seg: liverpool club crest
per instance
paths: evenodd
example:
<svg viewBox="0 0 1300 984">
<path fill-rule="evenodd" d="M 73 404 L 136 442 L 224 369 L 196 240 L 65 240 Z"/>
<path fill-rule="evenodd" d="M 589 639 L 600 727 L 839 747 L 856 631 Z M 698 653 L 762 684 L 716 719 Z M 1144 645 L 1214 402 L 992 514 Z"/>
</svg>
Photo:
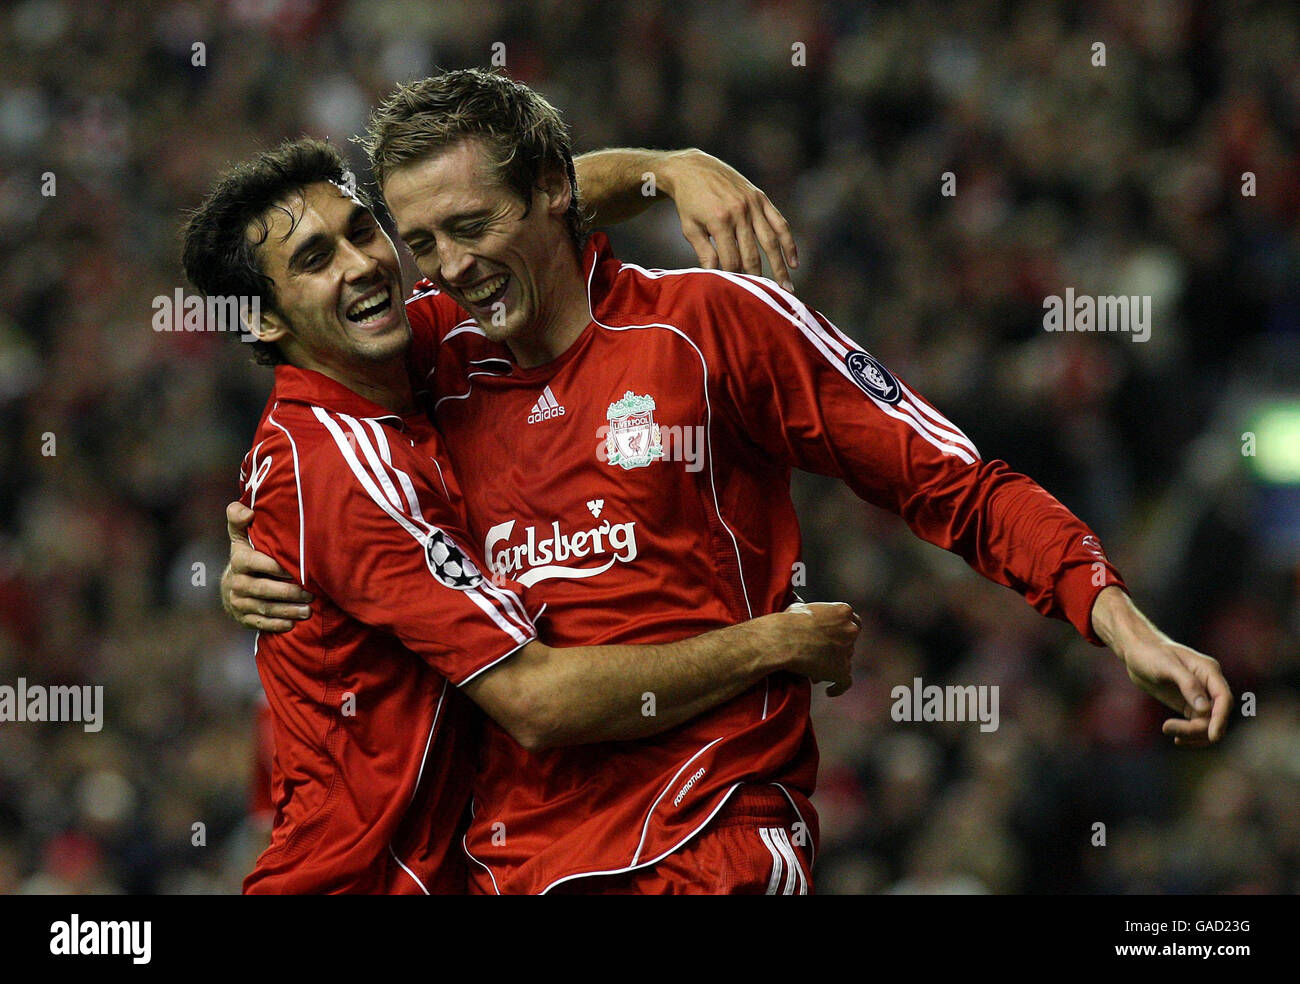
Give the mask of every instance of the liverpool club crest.
<svg viewBox="0 0 1300 984">
<path fill-rule="evenodd" d="M 609 423 L 606 441 L 609 463 L 618 465 L 625 469 L 646 466 L 664 455 L 659 426 L 654 420 L 655 400 L 649 395 L 636 395 L 628 390 L 623 397 L 609 406 L 607 416 Z"/>
</svg>

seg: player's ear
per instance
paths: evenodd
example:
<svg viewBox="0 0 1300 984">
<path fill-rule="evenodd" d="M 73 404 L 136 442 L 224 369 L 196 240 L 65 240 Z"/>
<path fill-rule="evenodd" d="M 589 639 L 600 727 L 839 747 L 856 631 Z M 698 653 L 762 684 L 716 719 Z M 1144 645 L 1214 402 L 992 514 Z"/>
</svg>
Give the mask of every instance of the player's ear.
<svg viewBox="0 0 1300 984">
<path fill-rule="evenodd" d="M 561 168 L 547 167 L 540 175 L 540 187 L 547 199 L 547 212 L 554 216 L 562 217 L 567 213 L 572 197 L 572 190 L 567 173 Z"/>
<path fill-rule="evenodd" d="M 287 337 L 292 335 L 289 324 L 285 318 L 275 310 L 264 307 L 253 313 L 255 317 L 250 317 L 246 323 L 246 327 L 259 342 L 276 343 Z"/>
</svg>

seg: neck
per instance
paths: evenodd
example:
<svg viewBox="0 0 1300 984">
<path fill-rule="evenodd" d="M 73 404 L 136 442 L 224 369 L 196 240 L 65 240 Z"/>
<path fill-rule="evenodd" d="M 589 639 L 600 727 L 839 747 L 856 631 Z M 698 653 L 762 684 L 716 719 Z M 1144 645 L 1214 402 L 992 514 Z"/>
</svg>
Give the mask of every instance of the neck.
<svg viewBox="0 0 1300 984">
<path fill-rule="evenodd" d="M 580 260 L 572 251 L 565 249 L 558 258 L 559 267 L 548 281 L 553 285 L 546 295 L 539 298 L 540 312 L 536 329 L 509 339 L 507 343 L 519 367 L 530 368 L 546 364 L 558 358 L 574 344 L 590 322 L 591 314 Z"/>
<path fill-rule="evenodd" d="M 404 358 L 393 362 L 366 368 L 352 367 L 346 372 L 329 365 L 306 365 L 303 367 L 322 373 L 361 396 L 386 409 L 398 414 L 414 412 L 416 406 Z"/>
</svg>

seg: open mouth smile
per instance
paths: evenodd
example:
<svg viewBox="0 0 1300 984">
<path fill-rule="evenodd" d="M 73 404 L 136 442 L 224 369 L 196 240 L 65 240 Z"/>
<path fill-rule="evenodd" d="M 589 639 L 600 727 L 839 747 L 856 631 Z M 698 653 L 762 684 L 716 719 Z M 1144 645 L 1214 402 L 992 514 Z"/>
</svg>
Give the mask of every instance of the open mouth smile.
<svg viewBox="0 0 1300 984">
<path fill-rule="evenodd" d="M 389 286 L 385 285 L 377 290 L 355 302 L 347 309 L 346 314 L 348 320 L 356 324 L 364 326 L 371 325 L 383 318 L 392 307 L 391 290 Z"/>
<path fill-rule="evenodd" d="M 509 282 L 509 276 L 503 274 L 489 279 L 472 289 L 468 289 L 461 292 L 463 297 L 468 303 L 478 307 L 489 307 L 503 297 Z"/>
</svg>

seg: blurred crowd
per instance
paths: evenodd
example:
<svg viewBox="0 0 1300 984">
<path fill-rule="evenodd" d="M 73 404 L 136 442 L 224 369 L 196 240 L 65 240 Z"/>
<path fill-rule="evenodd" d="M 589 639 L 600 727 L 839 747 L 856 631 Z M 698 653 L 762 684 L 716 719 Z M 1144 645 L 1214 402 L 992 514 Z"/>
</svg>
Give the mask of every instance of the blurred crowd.
<svg viewBox="0 0 1300 984">
<path fill-rule="evenodd" d="M 181 287 L 178 228 L 221 166 L 290 135 L 327 136 L 363 165 L 349 139 L 394 82 L 504 58 L 506 72 L 540 90 L 567 116 L 580 151 L 606 146 L 700 147 L 729 161 L 764 189 L 790 220 L 800 249 L 798 292 L 960 424 L 983 452 L 1035 477 L 1095 528 L 1144 609 L 1175 637 L 1219 659 L 1234 690 L 1257 699 L 1219 749 L 1175 750 L 1160 733 L 1162 709 L 1131 686 L 1119 662 L 829 481 L 799 477 L 809 597 L 851 600 L 864 616 L 861 662 L 852 692 L 814 705 L 821 750 L 821 892 L 1294 892 L 1300 889 L 1300 566 L 1295 531 L 1262 535 L 1265 497 L 1241 452 L 1242 422 L 1257 394 L 1300 390 L 1300 13 L 1293 3 L 1098 3 L 532 2 L 249 0 L 114 4 L 27 0 L 0 9 L 0 683 L 103 684 L 105 727 L 0 723 L 0 892 L 235 892 L 266 834 L 249 810 L 257 682 L 250 635 L 222 615 L 216 589 L 227 550 L 222 516 L 271 379 L 229 335 L 154 332 L 152 299 Z M 892 687 L 929 682 L 999 685 L 1001 726 L 899 723 L 890 717 Z M 1152 337 L 1044 332 L 1043 299 L 1065 291 L 1152 297 Z M 653 266 L 695 265 L 669 207 L 662 204 L 611 235 L 622 257 Z"/>
</svg>

